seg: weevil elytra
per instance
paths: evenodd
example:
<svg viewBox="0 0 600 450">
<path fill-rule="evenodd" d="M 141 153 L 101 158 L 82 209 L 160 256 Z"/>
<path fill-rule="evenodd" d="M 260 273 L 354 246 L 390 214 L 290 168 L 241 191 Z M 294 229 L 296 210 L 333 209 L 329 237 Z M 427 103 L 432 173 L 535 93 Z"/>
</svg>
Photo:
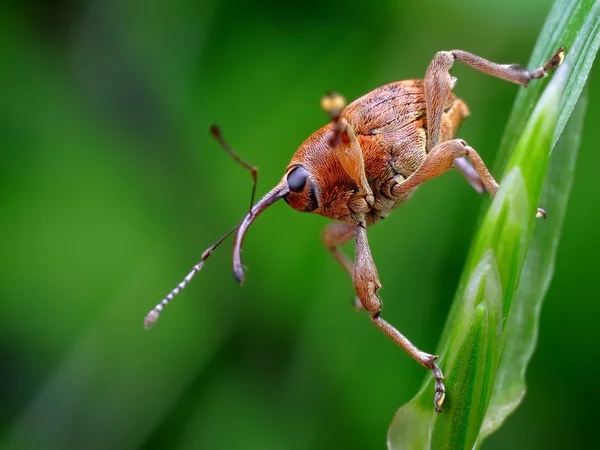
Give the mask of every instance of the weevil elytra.
<svg viewBox="0 0 600 450">
<path fill-rule="evenodd" d="M 456 61 L 460 61 L 483 73 L 524 86 L 532 80 L 544 77 L 562 62 L 566 48 L 560 48 L 543 66 L 532 71 L 515 64 L 498 64 L 461 50 L 437 52 L 422 79 L 399 81 L 377 88 L 346 106 L 342 96 L 328 93 L 322 100 L 322 106 L 330 116 L 331 122 L 312 134 L 296 151 L 281 181 L 248 211 L 241 223 L 204 252 L 201 260 L 175 289 L 168 294 L 146 317 L 145 326 L 150 328 L 168 302 L 182 290 L 226 237 L 236 231 L 233 255 L 233 272 L 240 284 L 245 277 L 240 255 L 243 239 L 252 222 L 268 207 L 282 198 L 295 210 L 319 214 L 337 220 L 324 229 L 323 240 L 326 248 L 351 276 L 359 305 L 368 312 L 374 324 L 425 368 L 432 370 L 435 381 L 434 407 L 439 412 L 445 397 L 444 377 L 436 362 L 437 356 L 422 352 L 395 328 L 381 317 L 381 302 L 377 294 L 381 285 L 367 240 L 367 227 L 388 216 L 391 211 L 409 199 L 419 185 L 454 168 L 458 169 L 476 190 L 495 195 L 498 185 L 477 152 L 463 140 L 454 138 L 459 127 L 469 114 L 468 106 L 451 91 L 457 81 L 448 72 Z M 212 133 L 231 156 L 251 172 L 254 180 L 252 204 L 256 185 L 256 169 L 239 158 L 226 144 L 217 128 L 213 126 Z M 355 262 L 340 251 L 339 246 L 355 238 Z M 545 211 L 538 209 L 538 217 L 545 217 Z"/>
</svg>

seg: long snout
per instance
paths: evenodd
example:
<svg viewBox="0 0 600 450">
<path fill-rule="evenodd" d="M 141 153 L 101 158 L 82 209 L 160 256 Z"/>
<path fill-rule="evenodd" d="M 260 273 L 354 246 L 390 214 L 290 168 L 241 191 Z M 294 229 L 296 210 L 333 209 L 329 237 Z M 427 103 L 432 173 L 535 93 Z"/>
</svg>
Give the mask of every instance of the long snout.
<svg viewBox="0 0 600 450">
<path fill-rule="evenodd" d="M 283 180 L 254 205 L 244 218 L 240 225 L 235 238 L 233 256 L 233 273 L 240 285 L 244 279 L 244 271 L 241 260 L 241 250 L 244 238 L 248 229 L 257 217 L 267 208 L 290 192 L 288 184 L 285 178 Z"/>
</svg>

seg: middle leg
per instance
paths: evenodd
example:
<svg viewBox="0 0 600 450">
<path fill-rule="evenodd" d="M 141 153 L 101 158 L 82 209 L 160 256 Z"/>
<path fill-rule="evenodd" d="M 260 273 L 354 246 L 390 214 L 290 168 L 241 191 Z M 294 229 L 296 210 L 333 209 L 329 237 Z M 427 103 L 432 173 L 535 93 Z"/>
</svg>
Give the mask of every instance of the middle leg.
<svg viewBox="0 0 600 450">
<path fill-rule="evenodd" d="M 393 198 L 401 197 L 417 187 L 421 184 L 442 174 L 448 171 L 453 167 L 453 163 L 457 158 L 468 157 L 474 171 L 487 191 L 494 197 L 499 186 L 487 168 L 485 164 L 477 152 L 462 139 L 454 139 L 440 144 L 430 151 L 425 160 L 418 169 L 403 182 L 395 185 L 391 191 Z M 537 218 L 546 218 L 546 213 L 542 208 L 538 208 L 536 214 Z"/>
<path fill-rule="evenodd" d="M 467 145 L 465 141 L 460 139 L 454 139 L 442 143 L 438 145 L 429 152 L 425 160 L 414 173 L 409 176 L 405 181 L 394 186 L 391 191 L 393 197 L 399 197 L 409 192 L 425 182 L 449 171 L 453 166 L 453 161 L 457 158 L 468 157 L 474 171 L 487 191 L 494 196 L 498 188 L 498 184 L 492 176 L 479 155 L 474 149 Z"/>
</svg>

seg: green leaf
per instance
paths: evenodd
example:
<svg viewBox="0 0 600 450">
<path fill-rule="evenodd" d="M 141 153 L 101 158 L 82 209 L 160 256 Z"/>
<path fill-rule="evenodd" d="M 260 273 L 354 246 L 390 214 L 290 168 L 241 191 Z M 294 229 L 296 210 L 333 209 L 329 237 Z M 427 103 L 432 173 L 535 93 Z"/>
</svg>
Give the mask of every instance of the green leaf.
<svg viewBox="0 0 600 450">
<path fill-rule="evenodd" d="M 487 353 L 493 346 L 493 342 L 497 339 L 495 335 L 496 325 L 500 323 L 499 314 L 489 314 L 484 301 L 476 307 L 464 341 L 454 362 L 452 371 L 447 378 L 449 385 L 456 386 L 456 390 L 446 406 L 448 413 L 436 420 L 432 432 L 432 442 L 436 444 L 433 448 L 446 449 L 468 448 L 470 442 L 474 442 L 477 437 L 477 430 L 469 425 L 475 421 L 485 412 L 487 401 L 487 393 L 486 384 L 492 370 L 493 357 Z"/>
<path fill-rule="evenodd" d="M 540 308 L 552 276 L 558 243 L 571 185 L 585 110 L 585 96 L 580 96 L 599 45 L 600 2 L 581 1 L 571 2 L 559 0 L 554 5 L 533 54 L 530 67 L 538 67 L 562 45 L 569 47 L 567 57 L 550 82 L 532 82 L 528 89 L 520 89 L 500 150 L 500 164 L 507 167 L 496 197 L 484 217 L 471 249 L 438 349 L 440 365 L 446 376 L 447 399 L 442 414 L 435 414 L 432 407 L 433 383 L 429 374 L 417 396 L 397 411 L 388 433 L 388 448 L 435 448 L 470 449 L 481 444 L 484 438 L 496 430 L 521 401 L 525 391 L 525 371 L 535 346 Z M 549 210 L 549 221 L 536 222 L 534 217 L 538 204 Z"/>
<path fill-rule="evenodd" d="M 553 275 L 558 244 L 574 174 L 576 158 L 582 132 L 587 103 L 587 91 L 583 92 L 565 130 L 553 152 L 548 173 L 548 180 L 542 196 L 542 204 L 552 212 L 550 222 L 535 229 L 522 273 L 522 279 L 518 287 L 513 305 L 505 327 L 505 341 L 502 359 L 498 368 L 491 401 L 481 431 L 481 439 L 493 433 L 516 408 L 525 395 L 525 372 L 534 350 L 537 339 L 541 306 Z"/>
<path fill-rule="evenodd" d="M 435 447 L 452 449 L 465 448 L 477 438 L 477 430 L 467 425 L 479 420 L 485 413 L 490 395 L 488 380 L 493 376 L 493 371 L 498 363 L 502 328 L 502 302 L 499 272 L 493 255 L 490 250 L 483 258 L 466 292 L 476 290 L 478 302 L 470 316 L 471 320 L 464 329 L 464 339 L 460 342 L 455 342 L 453 346 L 456 356 L 452 360 L 451 368 L 446 375 L 446 384 L 454 389 L 444 406 L 446 413 L 434 419 L 431 440 Z M 423 395 L 428 396 L 426 391 Z"/>
</svg>

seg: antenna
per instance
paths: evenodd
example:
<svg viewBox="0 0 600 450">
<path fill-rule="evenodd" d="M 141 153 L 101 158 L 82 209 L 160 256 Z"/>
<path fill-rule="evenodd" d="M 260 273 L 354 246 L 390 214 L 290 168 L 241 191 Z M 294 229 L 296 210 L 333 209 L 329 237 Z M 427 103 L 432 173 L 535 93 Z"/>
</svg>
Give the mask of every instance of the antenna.
<svg viewBox="0 0 600 450">
<path fill-rule="evenodd" d="M 145 328 L 150 328 L 158 319 L 160 314 L 167 304 L 171 302 L 203 267 L 206 261 L 212 253 L 222 242 L 239 228 L 241 224 L 240 223 L 223 236 L 214 244 L 203 252 L 201 259 L 175 288 L 152 309 L 146 316 L 144 322 Z M 250 203 L 250 211 L 254 202 L 257 182 L 257 178 L 258 171 L 256 167 L 246 162 L 234 152 L 224 139 L 218 126 L 214 125 L 210 129 L 211 134 L 221 145 L 224 149 L 234 160 L 251 173 L 253 180 L 253 184 Z"/>
</svg>

